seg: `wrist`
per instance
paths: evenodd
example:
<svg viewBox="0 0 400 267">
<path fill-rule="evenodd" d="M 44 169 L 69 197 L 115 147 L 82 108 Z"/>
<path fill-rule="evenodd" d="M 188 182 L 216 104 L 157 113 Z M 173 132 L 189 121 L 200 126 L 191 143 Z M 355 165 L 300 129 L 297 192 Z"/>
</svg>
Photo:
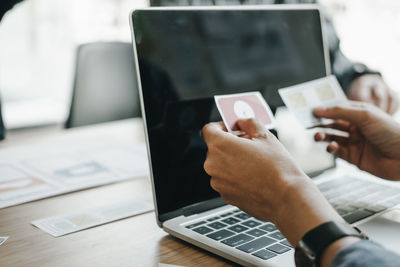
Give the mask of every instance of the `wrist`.
<svg viewBox="0 0 400 267">
<path fill-rule="evenodd" d="M 304 175 L 306 179 L 303 177 L 295 182 L 288 186 L 285 192 L 286 198 L 280 203 L 284 203 L 278 213 L 275 223 L 280 230 L 287 238 L 290 243 L 295 247 L 302 237 L 309 231 L 317 226 L 329 221 L 344 221 L 335 211 L 309 178 Z"/>
</svg>

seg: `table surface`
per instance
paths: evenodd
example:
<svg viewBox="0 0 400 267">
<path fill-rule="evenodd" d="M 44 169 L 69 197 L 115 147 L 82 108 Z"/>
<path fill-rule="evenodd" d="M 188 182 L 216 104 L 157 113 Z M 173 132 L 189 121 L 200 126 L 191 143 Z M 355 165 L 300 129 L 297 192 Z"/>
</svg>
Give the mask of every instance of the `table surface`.
<svg viewBox="0 0 400 267">
<path fill-rule="evenodd" d="M 0 236 L 9 236 L 8 240 L 0 247 L 0 266 L 95 266 L 156 266 L 160 263 L 188 266 L 234 266 L 236 265 L 222 258 L 207 252 L 169 235 L 157 226 L 154 212 L 147 213 L 55 238 L 30 224 L 33 220 L 106 205 L 129 199 L 133 196 L 151 192 L 151 186 L 148 176 L 138 179 L 117 183 L 66 194 L 2 209 L 0 209 Z M 13 147 L 28 144 L 44 142 L 51 139 L 85 136 L 110 135 L 122 139 L 134 140 L 138 142 L 144 142 L 142 122 L 139 118 L 65 130 L 60 127 L 51 127 L 10 132 L 6 140 L 0 143 L 0 148 Z"/>
</svg>

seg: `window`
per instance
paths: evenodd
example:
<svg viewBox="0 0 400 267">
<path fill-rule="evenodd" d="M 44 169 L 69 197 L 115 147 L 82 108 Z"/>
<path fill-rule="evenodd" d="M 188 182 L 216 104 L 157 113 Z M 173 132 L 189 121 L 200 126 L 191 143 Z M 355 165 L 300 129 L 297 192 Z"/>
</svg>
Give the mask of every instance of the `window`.
<svg viewBox="0 0 400 267">
<path fill-rule="evenodd" d="M 147 6 L 147 0 L 26 0 L 7 13 L 0 26 L 0 87 L 2 98 L 4 117 L 8 128 L 12 128 L 46 123 L 63 122 L 68 114 L 71 95 L 75 63 L 76 49 L 79 44 L 87 42 L 102 41 L 125 41 L 130 42 L 129 12 L 134 8 Z"/>
<path fill-rule="evenodd" d="M 31 125 L 59 122 L 63 122 L 68 114 L 74 73 L 74 63 L 77 46 L 82 43 L 97 41 L 130 41 L 130 33 L 128 16 L 131 9 L 148 6 L 148 0 L 26 0 L 7 13 L 0 26 L 0 91 L 2 96 L 4 117 L 8 128 L 25 127 Z M 320 0 L 332 16 L 342 42 L 342 49 L 351 59 L 363 62 L 382 72 L 391 87 L 400 91 L 400 78 L 397 65 L 400 59 L 400 0 Z"/>
<path fill-rule="evenodd" d="M 343 52 L 351 59 L 365 63 L 369 66 L 382 72 L 390 87 L 400 93 L 400 77 L 398 67 L 400 60 L 400 1 L 396 0 L 354 0 L 350 1 L 344 0 L 320 0 L 332 16 L 337 31 L 341 39 L 341 44 Z"/>
</svg>

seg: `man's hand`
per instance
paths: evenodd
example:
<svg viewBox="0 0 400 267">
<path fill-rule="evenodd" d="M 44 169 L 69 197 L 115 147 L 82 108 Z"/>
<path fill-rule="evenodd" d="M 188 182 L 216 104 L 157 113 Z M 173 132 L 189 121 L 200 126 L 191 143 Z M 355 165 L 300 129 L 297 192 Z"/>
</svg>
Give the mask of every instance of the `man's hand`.
<svg viewBox="0 0 400 267">
<path fill-rule="evenodd" d="M 331 134 L 318 133 L 314 136 L 316 141 L 325 141 L 329 142 L 328 151 L 368 172 L 383 178 L 393 180 L 400 180 L 400 124 L 394 121 L 390 116 L 374 106 L 370 104 L 358 102 L 349 102 L 349 104 L 325 109 L 315 109 L 314 114 L 318 117 L 334 119 L 336 122 L 325 127 L 331 128 L 345 132 L 349 136 L 345 137 Z"/>
<path fill-rule="evenodd" d="M 390 89 L 380 75 L 374 74 L 366 74 L 357 78 L 351 83 L 350 88 L 348 94 L 349 99 L 358 101 L 367 102 L 373 104 L 389 114 L 392 114 L 396 112 L 399 106 L 399 100 L 397 95 L 394 91 Z"/>
<path fill-rule="evenodd" d="M 238 120 L 238 127 L 245 132 L 245 138 L 227 133 L 222 123 L 210 123 L 203 127 L 203 136 L 208 148 L 207 158 L 204 164 L 205 171 L 211 176 L 211 187 L 219 192 L 222 198 L 228 203 L 238 207 L 259 219 L 274 222 L 282 232 L 294 246 L 307 231 L 326 221 L 341 219 L 311 181 L 295 163 L 289 154 L 276 138 L 261 123 L 251 120 Z"/>
</svg>

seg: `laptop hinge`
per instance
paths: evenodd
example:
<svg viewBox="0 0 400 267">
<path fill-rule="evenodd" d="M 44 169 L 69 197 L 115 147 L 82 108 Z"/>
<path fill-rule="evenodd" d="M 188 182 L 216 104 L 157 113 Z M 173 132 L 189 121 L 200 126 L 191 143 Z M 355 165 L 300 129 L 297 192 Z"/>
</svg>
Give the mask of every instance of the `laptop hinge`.
<svg viewBox="0 0 400 267">
<path fill-rule="evenodd" d="M 220 207 L 227 204 L 221 199 L 223 198 L 217 198 L 210 200 L 194 204 L 182 208 L 182 211 L 183 215 L 187 217 L 192 215 L 200 213 L 216 208 Z"/>
</svg>

